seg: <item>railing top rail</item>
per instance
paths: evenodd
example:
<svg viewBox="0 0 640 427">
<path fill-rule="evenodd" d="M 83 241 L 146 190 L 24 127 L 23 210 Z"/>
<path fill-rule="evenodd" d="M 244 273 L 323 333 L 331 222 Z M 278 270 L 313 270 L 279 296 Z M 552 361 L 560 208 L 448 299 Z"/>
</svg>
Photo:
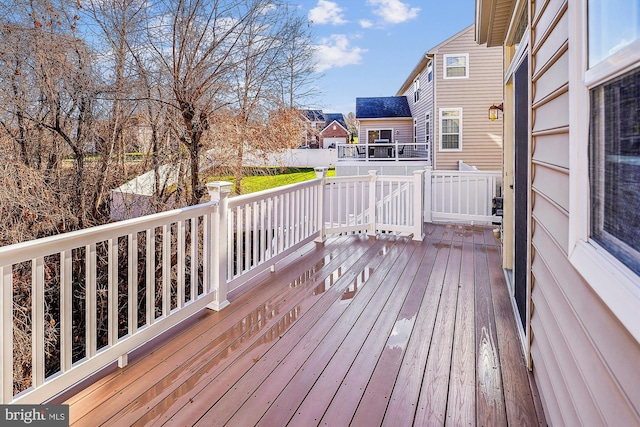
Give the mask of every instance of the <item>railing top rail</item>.
<svg viewBox="0 0 640 427">
<path fill-rule="evenodd" d="M 171 223 L 210 213 L 217 202 L 208 202 L 203 204 L 158 213 L 142 217 L 121 221 L 56 235 L 0 247 L 0 266 L 6 266 L 32 259 L 84 246 L 93 243 L 107 240 L 114 237 L 122 236 Z"/>
<path fill-rule="evenodd" d="M 264 199 L 268 197 L 272 197 L 288 193 L 295 189 L 310 187 L 317 185 L 321 178 L 316 178 L 314 179 L 298 183 L 291 184 L 248 194 L 236 196 L 229 198 L 229 206 L 235 206 L 240 205 Z"/>
<path fill-rule="evenodd" d="M 327 182 L 364 182 L 369 181 L 370 177 L 369 175 L 357 175 L 355 176 L 338 176 L 328 177 L 326 178 Z"/>
<path fill-rule="evenodd" d="M 470 171 L 448 170 L 431 170 L 431 175 L 446 176 L 502 176 L 502 171 L 484 171 L 480 170 L 476 171 Z"/>
</svg>

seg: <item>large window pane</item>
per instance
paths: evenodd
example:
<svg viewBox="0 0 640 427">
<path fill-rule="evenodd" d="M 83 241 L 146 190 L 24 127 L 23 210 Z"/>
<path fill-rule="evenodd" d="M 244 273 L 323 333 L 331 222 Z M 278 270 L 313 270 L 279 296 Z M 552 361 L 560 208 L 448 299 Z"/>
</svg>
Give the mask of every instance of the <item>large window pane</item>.
<svg viewBox="0 0 640 427">
<path fill-rule="evenodd" d="M 589 67 L 593 66 L 640 37 L 640 3 L 636 0 L 589 0 Z"/>
<path fill-rule="evenodd" d="M 591 90 L 591 125 L 590 134 L 591 156 L 590 160 L 592 195 L 592 219 L 591 230 L 592 238 L 603 246 L 635 272 L 640 274 L 640 71 L 636 70 L 630 73 Z"/>
</svg>

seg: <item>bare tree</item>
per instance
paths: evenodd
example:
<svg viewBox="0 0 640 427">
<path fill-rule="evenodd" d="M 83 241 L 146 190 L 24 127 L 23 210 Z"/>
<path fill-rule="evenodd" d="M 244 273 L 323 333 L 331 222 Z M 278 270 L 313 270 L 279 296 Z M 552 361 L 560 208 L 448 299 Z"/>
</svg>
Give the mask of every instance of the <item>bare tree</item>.
<svg viewBox="0 0 640 427">
<path fill-rule="evenodd" d="M 103 204 L 106 192 L 107 178 L 113 176 L 116 164 L 121 176 L 126 176 L 125 154 L 128 146 L 135 137 L 136 123 L 132 123 L 138 109 L 138 103 L 135 94 L 135 86 L 138 80 L 136 64 L 132 57 L 131 48 L 140 42 L 138 38 L 143 29 L 143 23 L 145 16 L 145 3 L 139 0 L 90 0 L 87 4 L 87 17 L 97 24 L 101 31 L 97 35 L 97 40 L 104 40 L 104 45 L 100 51 L 108 53 L 101 56 L 106 78 L 101 96 L 102 96 L 104 133 L 97 136 L 99 143 L 96 147 L 103 157 L 97 176 L 92 199 L 92 211 L 94 216 L 98 216 L 98 211 Z"/>
<path fill-rule="evenodd" d="M 289 7 L 286 6 L 287 18 L 283 25 L 284 29 L 282 39 L 281 64 L 277 81 L 280 85 L 279 90 L 282 104 L 292 108 L 298 108 L 303 104 L 307 105 L 313 102 L 317 95 L 317 89 L 313 83 L 322 76 L 315 71 L 317 65 L 316 50 L 313 43 L 314 37 L 307 19 L 290 12 Z"/>
</svg>

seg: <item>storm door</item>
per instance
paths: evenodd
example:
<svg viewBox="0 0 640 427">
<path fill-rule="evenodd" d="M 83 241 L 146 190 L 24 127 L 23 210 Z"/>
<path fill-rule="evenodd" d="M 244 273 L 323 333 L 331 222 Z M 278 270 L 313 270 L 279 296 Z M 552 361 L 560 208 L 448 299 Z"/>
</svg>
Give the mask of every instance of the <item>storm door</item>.
<svg viewBox="0 0 640 427">
<path fill-rule="evenodd" d="M 514 82 L 514 204 L 514 252 L 513 275 L 514 297 L 522 327 L 526 327 L 527 290 L 528 248 L 528 226 L 529 208 L 528 203 L 529 173 L 529 118 L 528 62 L 526 57 L 515 71 Z"/>
</svg>

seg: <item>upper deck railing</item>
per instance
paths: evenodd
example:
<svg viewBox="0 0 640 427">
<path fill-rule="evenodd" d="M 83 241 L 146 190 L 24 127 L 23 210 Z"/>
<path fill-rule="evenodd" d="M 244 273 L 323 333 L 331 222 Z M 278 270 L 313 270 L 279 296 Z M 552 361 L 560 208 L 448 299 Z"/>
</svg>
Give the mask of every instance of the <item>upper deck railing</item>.
<svg viewBox="0 0 640 427">
<path fill-rule="evenodd" d="M 337 144 L 338 156 L 338 161 L 356 161 L 360 162 L 383 161 L 429 161 L 429 144 L 423 142 L 419 143 L 397 142 L 389 143 L 368 143 L 346 144 Z"/>
<path fill-rule="evenodd" d="M 412 234 L 414 239 L 422 239 L 423 170 L 410 177 L 382 177 L 375 174 L 351 179 L 327 178 L 322 168 L 315 180 L 229 199 L 231 184 L 220 182 L 208 184 L 211 202 L 199 205 L 22 243 L 0 248 L 0 352 L 0 403 L 37 403 L 44 402 L 113 362 L 125 367 L 130 352 L 206 307 L 219 310 L 228 305 L 228 293 L 237 291 L 253 277 L 274 268 L 277 262 L 308 242 L 336 233 L 361 232 L 373 235 L 379 232 L 396 232 Z"/>
</svg>

